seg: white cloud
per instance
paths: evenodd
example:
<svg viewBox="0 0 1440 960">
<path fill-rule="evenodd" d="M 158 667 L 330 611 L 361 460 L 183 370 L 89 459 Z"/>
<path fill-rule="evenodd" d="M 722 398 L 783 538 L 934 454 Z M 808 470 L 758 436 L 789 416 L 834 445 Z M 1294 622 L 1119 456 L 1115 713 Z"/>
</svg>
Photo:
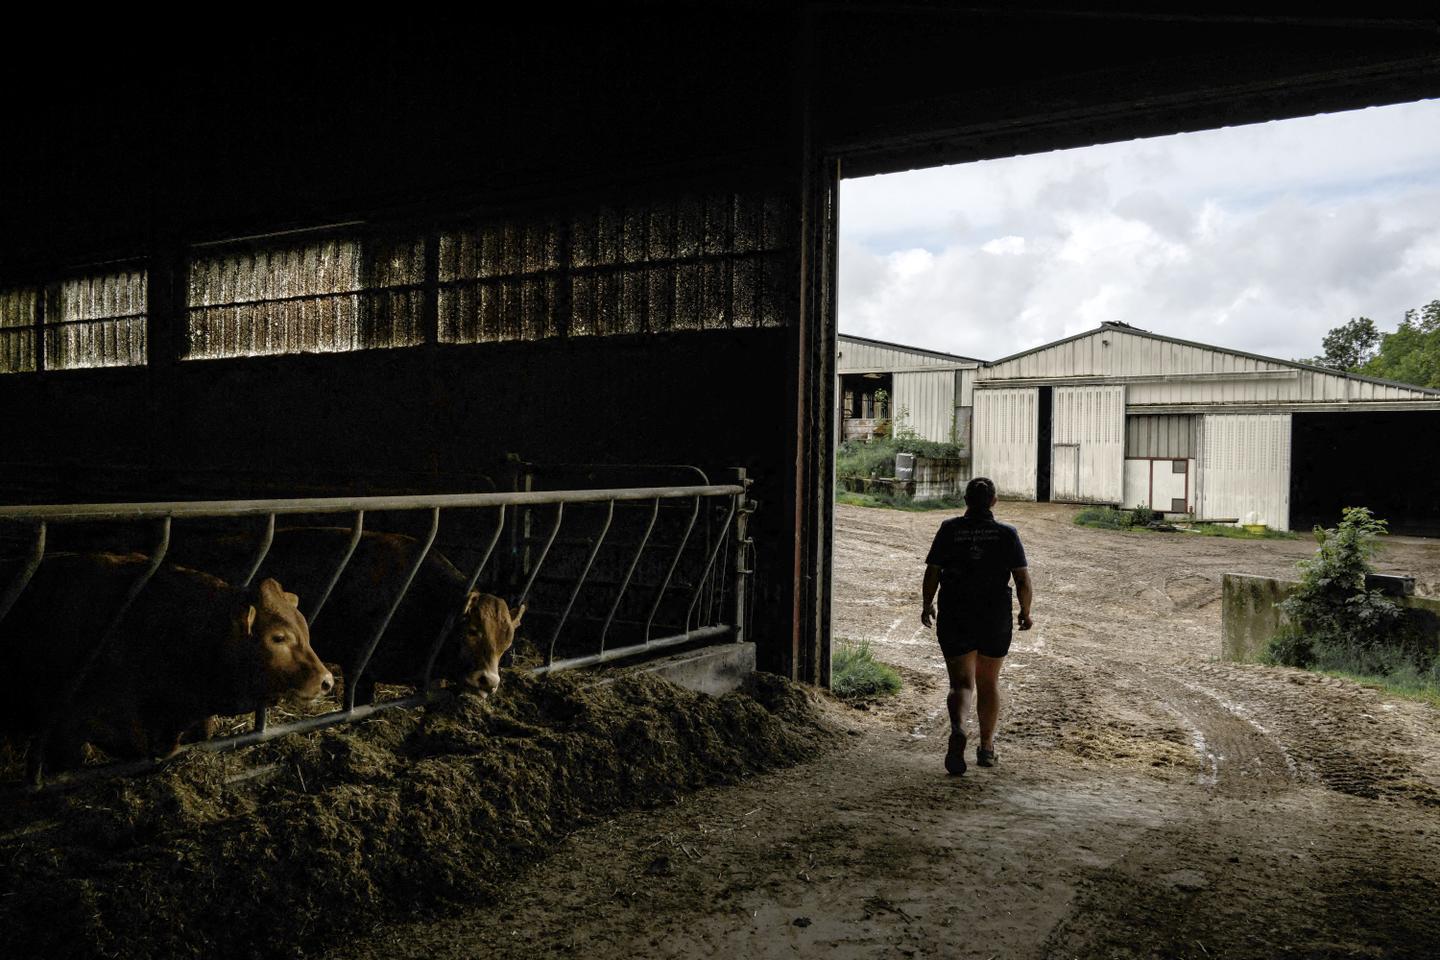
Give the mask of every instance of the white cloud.
<svg viewBox="0 0 1440 960">
<path fill-rule="evenodd" d="M 1314 355 L 1327 329 L 1361 313 L 1392 329 L 1405 309 L 1440 297 L 1440 100 L 857 180 L 841 185 L 840 329 L 992 359 L 1116 319 L 1168 334 L 1285 357 Z"/>
</svg>

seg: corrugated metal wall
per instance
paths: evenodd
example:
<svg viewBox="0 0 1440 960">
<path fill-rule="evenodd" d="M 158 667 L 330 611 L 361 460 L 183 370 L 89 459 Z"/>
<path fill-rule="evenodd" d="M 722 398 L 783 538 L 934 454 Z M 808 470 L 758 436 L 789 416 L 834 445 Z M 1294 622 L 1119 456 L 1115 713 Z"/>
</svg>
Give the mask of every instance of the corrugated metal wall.
<svg viewBox="0 0 1440 960">
<path fill-rule="evenodd" d="M 1289 414 L 1261 414 L 1257 415 L 1205 415 L 1200 427 L 1201 451 L 1197 511 L 1204 518 L 1245 520 L 1252 512 L 1258 515 L 1259 521 L 1277 530 L 1289 529 L 1291 418 Z"/>
<path fill-rule="evenodd" d="M 893 408 L 895 418 L 904 414 L 906 425 L 924 439 L 939 442 L 951 442 L 954 428 L 954 397 L 955 377 L 953 371 L 934 371 L 930 372 L 896 372 L 893 377 Z"/>
<path fill-rule="evenodd" d="M 1126 417 L 1125 456 L 1133 458 L 1157 458 L 1192 459 L 1196 457 L 1196 426 L 1197 418 L 1193 415 L 1132 415 Z"/>
<path fill-rule="evenodd" d="M 1125 386 L 1120 386 L 1057 387 L 1054 392 L 1052 439 L 1052 499 L 1120 504 L 1124 494 Z"/>
<path fill-rule="evenodd" d="M 1418 398 L 1434 399 L 1435 395 L 1399 386 L 1377 384 L 1240 355 L 1220 348 L 1175 343 L 1138 333 L 1108 328 L 1039 351 L 996 364 L 981 371 L 982 380 L 1084 376 L 1148 376 L 1263 373 L 1280 375 L 1249 380 L 1188 380 L 1129 384 L 1128 402 L 1132 405 L 1195 403 L 1233 403 L 1355 401 Z"/>
<path fill-rule="evenodd" d="M 977 390 L 974 397 L 974 444 L 972 476 L 986 476 L 995 481 L 999 495 L 1017 499 L 1034 500 L 1036 496 L 1037 409 L 1039 392 L 1033 388 Z"/>
</svg>

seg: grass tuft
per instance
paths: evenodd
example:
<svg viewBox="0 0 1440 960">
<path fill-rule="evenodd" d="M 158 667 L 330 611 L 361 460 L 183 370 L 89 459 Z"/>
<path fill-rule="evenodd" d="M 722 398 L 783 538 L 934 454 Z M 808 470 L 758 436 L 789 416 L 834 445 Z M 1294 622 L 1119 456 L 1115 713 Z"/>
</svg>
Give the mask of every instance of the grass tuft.
<svg viewBox="0 0 1440 960">
<path fill-rule="evenodd" d="M 868 640 L 852 641 L 842 639 L 836 649 L 832 665 L 832 692 L 841 699 L 849 701 L 870 699 L 875 697 L 892 695 L 898 692 L 903 684 L 896 669 L 875 659 L 872 647 Z"/>
</svg>

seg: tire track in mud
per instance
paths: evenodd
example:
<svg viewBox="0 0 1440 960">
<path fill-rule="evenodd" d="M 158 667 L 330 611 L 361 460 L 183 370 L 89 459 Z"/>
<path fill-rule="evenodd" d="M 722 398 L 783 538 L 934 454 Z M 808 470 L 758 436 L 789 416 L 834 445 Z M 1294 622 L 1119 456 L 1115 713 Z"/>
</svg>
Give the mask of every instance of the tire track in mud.
<svg viewBox="0 0 1440 960">
<path fill-rule="evenodd" d="M 1183 684 L 1259 730 L 1293 759 L 1297 777 L 1345 794 L 1370 799 L 1406 800 L 1428 806 L 1440 806 L 1440 787 L 1433 772 L 1421 768 L 1425 762 L 1435 760 L 1372 691 L 1350 682 L 1297 671 L 1240 664 L 1208 663 L 1192 665 Z"/>
</svg>

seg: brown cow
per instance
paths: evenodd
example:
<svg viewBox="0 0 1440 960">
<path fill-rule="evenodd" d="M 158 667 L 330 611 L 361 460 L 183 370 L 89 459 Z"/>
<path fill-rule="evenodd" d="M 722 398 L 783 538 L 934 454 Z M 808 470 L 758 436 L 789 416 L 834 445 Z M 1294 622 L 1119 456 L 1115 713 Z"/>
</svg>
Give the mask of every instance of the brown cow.
<svg viewBox="0 0 1440 960">
<path fill-rule="evenodd" d="M 500 687 L 500 658 L 510 648 L 526 607 L 513 611 L 503 599 L 477 591 L 464 594 L 466 578 L 439 550 L 431 550 L 377 647 L 358 688 L 357 702 L 369 701 L 374 682 L 417 684 L 421 679 L 430 647 L 458 605 L 463 603 L 435 665 L 435 675 L 485 695 Z M 323 659 L 350 671 L 385 614 L 421 546 L 412 536 L 368 531 L 362 535 L 341 578 L 312 626 L 312 644 Z M 346 528 L 298 527 L 277 529 L 261 573 L 278 578 L 308 598 L 321 595 L 352 534 Z M 216 572 L 241 569 L 254 541 L 228 538 L 212 544 L 182 543 L 186 562 Z"/>
<path fill-rule="evenodd" d="M 240 714 L 283 700 L 312 700 L 332 690 L 335 679 L 310 647 L 307 623 L 298 608 L 298 598 L 268 578 L 250 590 L 236 589 L 205 573 L 165 563 L 134 602 L 67 707 L 61 703 L 130 584 L 142 573 L 149 561 L 138 555 L 89 554 L 48 557 L 0 627 L 0 655 L 4 659 L 9 690 L 0 711 L 0 724 L 8 735 L 40 735 L 54 718 L 43 757 L 32 756 L 31 764 L 62 770 L 79 764 L 84 742 L 93 743 L 118 760 L 172 756 L 187 731 L 204 730 L 213 716 Z"/>
</svg>

